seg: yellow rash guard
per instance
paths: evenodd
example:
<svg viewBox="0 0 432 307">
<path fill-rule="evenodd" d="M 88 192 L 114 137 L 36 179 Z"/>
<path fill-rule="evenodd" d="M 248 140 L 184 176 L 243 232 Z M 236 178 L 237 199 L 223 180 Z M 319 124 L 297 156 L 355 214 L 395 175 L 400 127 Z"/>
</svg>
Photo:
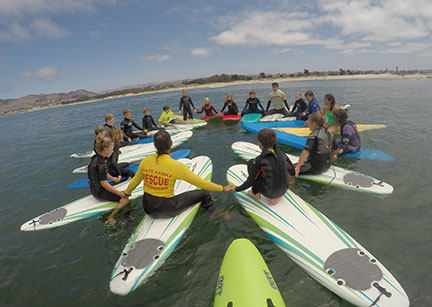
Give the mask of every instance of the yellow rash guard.
<svg viewBox="0 0 432 307">
<path fill-rule="evenodd" d="M 167 114 L 167 112 L 163 111 L 159 119 L 158 118 L 158 123 L 163 123 L 168 122 L 170 121 L 170 117 L 174 115 L 175 114 L 171 111 L 170 110 Z"/>
<path fill-rule="evenodd" d="M 202 189 L 210 191 L 223 191 L 223 186 L 205 180 L 195 174 L 185 165 L 173 159 L 167 154 L 162 155 L 157 158 L 157 153 L 154 154 L 143 159 L 140 164 L 136 174 L 133 178 L 125 191 L 126 194 L 130 195 L 131 193 L 142 180 L 144 180 L 144 192 L 157 197 L 165 197 L 167 198 L 174 197 L 174 187 L 176 180 L 184 180 Z"/>
</svg>

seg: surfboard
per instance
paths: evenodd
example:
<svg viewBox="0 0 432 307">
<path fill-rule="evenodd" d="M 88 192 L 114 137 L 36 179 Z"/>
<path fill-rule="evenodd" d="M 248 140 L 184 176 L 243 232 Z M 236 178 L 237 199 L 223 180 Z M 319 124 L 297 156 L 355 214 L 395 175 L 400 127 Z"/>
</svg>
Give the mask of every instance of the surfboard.
<svg viewBox="0 0 432 307">
<path fill-rule="evenodd" d="M 249 113 L 242 116 L 241 121 L 243 123 L 253 123 L 257 122 L 262 118 L 262 114 L 260 113 Z"/>
<path fill-rule="evenodd" d="M 246 191 L 234 193 L 235 197 L 250 216 L 282 251 L 319 283 L 349 302 L 357 306 L 402 307 L 409 306 L 409 300 L 403 288 L 387 269 L 368 251 L 342 229 L 316 209 L 289 190 L 278 204 L 273 206 L 267 206 L 268 199 L 263 196 L 258 200 L 248 195 Z M 247 177 L 247 165 L 234 165 L 227 171 L 227 181 L 237 186 L 243 183 Z"/>
<path fill-rule="evenodd" d="M 134 145 L 133 149 L 126 151 L 128 152 L 123 152 L 119 156 L 118 164 L 119 163 L 125 162 L 129 163 L 133 163 L 141 160 L 145 157 L 154 153 L 156 150 L 153 143 L 146 144 Z M 182 144 L 186 141 L 193 135 L 193 131 L 185 131 L 175 135 L 171 137 L 173 143 L 171 148 L 174 148 Z M 73 173 L 86 173 L 88 169 L 88 165 L 79 167 L 73 170 Z"/>
<path fill-rule="evenodd" d="M 237 115 L 230 114 L 228 115 L 223 115 L 223 121 L 238 121 L 242 118 L 241 117 Z"/>
<path fill-rule="evenodd" d="M 76 189 L 80 188 L 89 187 L 90 182 L 88 178 L 84 178 L 80 180 L 78 180 L 68 186 L 68 189 Z M 171 158 L 177 160 L 182 158 L 186 158 L 191 153 L 191 149 L 183 149 L 170 153 Z M 131 170 L 135 173 L 137 172 L 140 163 L 136 163 L 125 168 Z M 112 180 L 108 179 L 109 183 L 113 184 Z M 126 177 L 122 177 L 122 181 L 126 180 Z"/>
<path fill-rule="evenodd" d="M 175 123 L 176 127 L 177 125 L 180 127 L 188 126 L 195 127 L 199 127 L 207 124 L 206 121 L 202 120 L 203 119 L 199 119 L 193 118 L 195 119 L 189 119 L 189 124 L 187 124 Z M 171 120 L 175 118 L 177 118 L 183 120 L 183 115 L 173 115 L 175 116 L 171 116 L 170 119 Z"/>
<path fill-rule="evenodd" d="M 129 141 L 128 145 L 120 147 L 120 151 L 121 153 L 125 153 L 136 149 L 139 148 L 139 145 L 151 143 L 153 142 L 153 138 L 147 138 L 136 141 L 130 142 Z M 94 154 L 95 156 L 95 152 L 92 150 L 93 151 L 88 151 L 76 153 L 71 154 L 70 157 L 73 158 L 91 158 Z"/>
<path fill-rule="evenodd" d="M 320 174 L 312 175 L 299 175 L 299 178 L 305 179 L 325 184 L 356 191 L 377 194 L 391 194 L 393 191 L 393 187 L 387 183 L 369 176 L 332 165 L 330 169 Z M 247 161 L 260 155 L 261 151 L 257 145 L 246 142 L 236 142 L 232 144 L 232 150 L 241 158 Z M 293 164 L 298 162 L 299 157 L 297 156 L 286 154 Z"/>
<path fill-rule="evenodd" d="M 307 127 L 298 127 L 296 128 L 274 128 L 277 129 L 277 130 L 292 134 L 299 136 L 307 137 L 310 133 L 310 129 Z M 386 128 L 387 126 L 383 124 L 359 124 L 357 125 L 356 125 L 359 132 L 378 129 Z"/>
<path fill-rule="evenodd" d="M 259 121 L 260 122 L 271 122 L 276 121 L 284 115 L 277 113 L 269 115 L 267 115 L 263 116 Z"/>
<path fill-rule="evenodd" d="M 241 127 L 249 131 L 257 134 L 261 129 L 266 128 L 271 128 L 275 129 L 277 137 L 277 142 L 299 149 L 303 149 L 306 143 L 307 138 L 288 133 L 276 129 L 274 128 L 288 127 L 299 127 L 300 123 L 305 121 L 299 121 L 294 121 L 288 122 L 266 123 L 244 123 Z M 365 148 L 361 148 L 358 152 L 350 154 L 344 155 L 342 156 L 344 157 L 360 159 L 364 159 L 389 162 L 394 160 L 394 158 L 380 150 L 377 150 Z"/>
<path fill-rule="evenodd" d="M 114 293 L 120 295 L 127 295 L 136 289 L 146 281 L 160 266 L 164 261 L 172 252 L 188 228 L 197 212 L 200 204 L 198 203 L 185 210 L 175 217 L 169 218 L 153 218 L 149 215 L 145 215 L 126 245 L 112 272 L 110 284 L 110 290 Z M 184 159 L 179 160 L 187 165 L 192 171 L 203 179 L 210 180 L 212 175 L 212 163 L 210 158 L 203 156 L 192 158 L 192 160 Z M 176 181 L 175 190 L 175 195 L 198 188 L 184 181 Z"/>
<path fill-rule="evenodd" d="M 224 115 L 222 115 L 218 113 L 219 114 L 213 114 L 209 116 L 205 115 L 202 116 L 201 119 L 207 121 L 209 123 L 218 122 L 222 120 L 223 116 Z"/>
<path fill-rule="evenodd" d="M 214 307 L 224 307 L 231 306 L 242 307 L 261 306 L 265 307 L 272 306 L 284 307 L 285 305 L 274 279 L 270 271 L 261 255 L 255 246 L 247 239 L 235 239 L 229 246 L 224 256 L 217 282 L 215 294 Z"/>
</svg>

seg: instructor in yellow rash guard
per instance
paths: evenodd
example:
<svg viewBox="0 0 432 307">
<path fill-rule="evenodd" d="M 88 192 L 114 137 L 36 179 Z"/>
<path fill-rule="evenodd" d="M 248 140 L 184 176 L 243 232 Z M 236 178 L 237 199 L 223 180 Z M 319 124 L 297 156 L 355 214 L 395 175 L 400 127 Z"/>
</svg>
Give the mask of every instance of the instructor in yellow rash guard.
<svg viewBox="0 0 432 307">
<path fill-rule="evenodd" d="M 161 130 L 154 135 L 154 144 L 157 150 L 156 153 L 143 159 L 140 164 L 136 174 L 124 192 L 129 196 L 142 180 L 144 185 L 143 205 L 144 211 L 148 214 L 164 214 L 170 216 L 175 216 L 186 208 L 196 203 L 201 202 L 204 208 L 208 208 L 211 204 L 211 194 L 207 191 L 231 191 L 233 187 L 219 185 L 203 179 L 194 173 L 185 165 L 171 158 L 169 154 L 172 145 L 172 141 L 170 135 L 165 130 Z M 174 196 L 174 187 L 176 180 L 184 180 L 202 189 L 200 190 L 195 190 L 182 193 L 178 195 Z"/>
</svg>

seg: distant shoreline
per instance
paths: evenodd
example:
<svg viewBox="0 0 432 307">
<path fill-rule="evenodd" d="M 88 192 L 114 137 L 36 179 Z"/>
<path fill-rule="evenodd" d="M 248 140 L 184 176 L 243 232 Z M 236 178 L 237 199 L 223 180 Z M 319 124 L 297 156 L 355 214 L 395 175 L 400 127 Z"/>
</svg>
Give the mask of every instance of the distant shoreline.
<svg viewBox="0 0 432 307">
<path fill-rule="evenodd" d="M 192 84 L 185 86 L 165 89 L 120 95 L 110 96 L 98 99 L 94 99 L 83 101 L 66 104 L 61 104 L 37 108 L 34 107 L 27 110 L 21 110 L 4 114 L 0 114 L 0 116 L 6 116 L 37 111 L 47 109 L 67 106 L 72 105 L 83 104 L 112 99 L 143 95 L 176 91 L 180 91 L 184 88 L 188 89 L 209 88 L 222 87 L 235 85 L 256 84 L 278 82 L 316 81 L 321 80 L 344 80 L 367 79 L 423 79 L 430 78 L 431 75 L 427 73 L 420 73 L 400 75 L 392 73 L 384 73 L 380 74 L 368 74 L 346 75 L 321 75 L 294 77 L 268 78 L 227 82 L 221 82 L 202 84 Z"/>
</svg>

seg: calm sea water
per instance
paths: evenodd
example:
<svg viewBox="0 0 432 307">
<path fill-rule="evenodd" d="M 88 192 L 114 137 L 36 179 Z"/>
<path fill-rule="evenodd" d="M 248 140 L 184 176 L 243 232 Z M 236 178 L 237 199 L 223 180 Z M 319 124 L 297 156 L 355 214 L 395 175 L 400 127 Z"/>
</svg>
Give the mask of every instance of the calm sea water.
<svg viewBox="0 0 432 307">
<path fill-rule="evenodd" d="M 114 229 L 107 229 L 103 222 L 106 216 L 85 220 L 52 230 L 26 233 L 19 231 L 20 225 L 31 218 L 89 194 L 86 190 L 67 190 L 67 185 L 81 177 L 70 171 L 87 162 L 69 158 L 70 153 L 91 149 L 93 141 L 93 128 L 103 123 L 104 113 L 115 113 L 117 126 L 122 119 L 121 110 L 130 107 L 135 121 L 141 121 L 143 107 L 149 107 L 157 120 L 164 103 L 177 109 L 181 92 L 170 92 L 108 100 L 44 110 L 0 118 L 1 165 L 0 232 L 0 305 L 5 306 L 212 306 L 217 276 L 224 253 L 233 238 L 247 237 L 257 246 L 275 277 L 287 306 L 352 306 L 316 282 L 279 250 L 241 208 L 232 194 L 213 193 L 217 206 L 228 211 L 227 216 L 210 217 L 202 208 L 184 237 L 173 253 L 147 283 L 125 298 L 109 292 L 109 280 L 113 267 L 129 237 L 143 216 L 140 199 L 132 201 L 132 205 L 119 216 L 119 225 Z M 348 114 L 355 122 L 387 124 L 388 128 L 361 133 L 363 147 L 381 149 L 394 157 L 395 163 L 346 159 L 338 161 L 337 165 L 358 171 L 381 179 L 393 185 L 395 190 L 391 196 L 375 196 L 299 180 L 292 189 L 353 236 L 387 267 L 405 288 L 413 306 L 432 306 L 432 230 L 431 187 L 432 177 L 430 119 L 432 112 L 432 80 L 378 80 L 313 81 L 281 83 L 280 88 L 287 93 L 292 105 L 294 91 L 313 90 L 322 107 L 324 94 L 333 93 L 339 104 L 352 104 Z M 192 156 L 207 155 L 213 160 L 213 182 L 226 183 L 226 170 L 232 165 L 243 162 L 235 156 L 230 147 L 237 140 L 256 142 L 256 136 L 243 130 L 238 126 L 209 126 L 194 131 L 194 136 L 179 148 L 191 148 Z M 270 83 L 189 90 L 196 107 L 201 105 L 205 96 L 220 110 L 229 91 L 237 102 L 243 108 L 249 89 L 255 89 L 259 98 L 266 104 Z M 300 151 L 282 147 L 296 154 Z"/>
</svg>

